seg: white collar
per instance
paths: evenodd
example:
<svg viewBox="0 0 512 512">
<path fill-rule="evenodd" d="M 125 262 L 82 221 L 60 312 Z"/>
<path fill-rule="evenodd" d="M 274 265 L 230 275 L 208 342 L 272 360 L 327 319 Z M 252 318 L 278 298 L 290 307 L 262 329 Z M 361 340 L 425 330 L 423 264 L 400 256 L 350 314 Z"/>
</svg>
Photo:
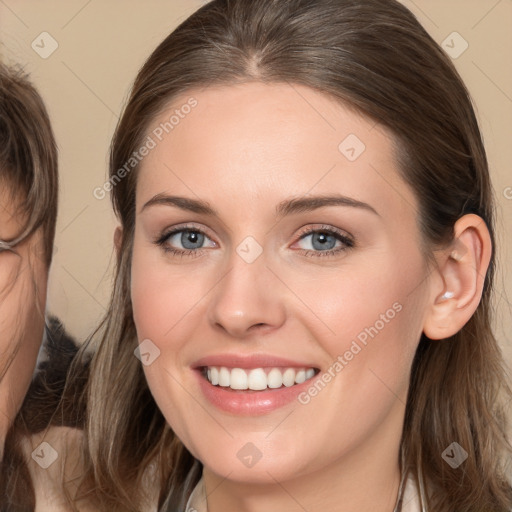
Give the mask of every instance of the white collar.
<svg viewBox="0 0 512 512">
<path fill-rule="evenodd" d="M 194 488 L 186 505 L 185 512 L 208 512 L 207 509 L 206 494 L 203 477 L 202 476 Z"/>
<path fill-rule="evenodd" d="M 421 505 L 422 500 L 419 495 L 419 491 L 416 487 L 412 474 L 409 474 L 404 491 L 401 512 L 421 512 L 426 509 Z M 186 505 L 185 512 L 208 512 L 207 509 L 206 494 L 203 477 L 202 476 L 194 488 Z"/>
</svg>

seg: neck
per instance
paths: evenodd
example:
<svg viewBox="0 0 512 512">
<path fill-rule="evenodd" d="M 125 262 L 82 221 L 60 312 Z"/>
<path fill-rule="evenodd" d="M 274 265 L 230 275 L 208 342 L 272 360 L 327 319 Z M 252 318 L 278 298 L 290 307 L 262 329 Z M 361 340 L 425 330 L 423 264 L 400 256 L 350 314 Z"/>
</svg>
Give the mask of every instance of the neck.
<svg viewBox="0 0 512 512">
<path fill-rule="evenodd" d="M 385 436 L 379 435 L 336 460 L 332 464 L 314 472 L 299 475 L 293 479 L 278 481 L 272 478 L 270 471 L 268 483 L 239 482 L 214 473 L 207 468 L 203 467 L 203 476 L 208 502 L 208 512 L 221 512 L 227 510 L 236 510 L 240 512 L 257 512 L 278 510 L 282 512 L 354 512 L 393 512 L 397 501 L 400 482 L 399 448 L 400 444 L 400 431 L 391 436 L 389 431 Z"/>
</svg>

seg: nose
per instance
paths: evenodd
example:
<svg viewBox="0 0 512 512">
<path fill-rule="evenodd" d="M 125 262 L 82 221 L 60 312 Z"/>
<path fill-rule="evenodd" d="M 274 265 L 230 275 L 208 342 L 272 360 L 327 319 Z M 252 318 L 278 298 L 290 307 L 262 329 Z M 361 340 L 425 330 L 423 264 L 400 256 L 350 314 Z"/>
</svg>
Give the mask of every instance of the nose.
<svg viewBox="0 0 512 512">
<path fill-rule="evenodd" d="M 262 253 L 255 261 L 248 263 L 233 250 L 228 270 L 220 280 L 212 291 L 207 313 L 210 324 L 214 329 L 222 331 L 236 338 L 245 338 L 254 333 L 265 333 L 278 328 L 284 323 L 286 314 L 285 303 L 285 295 L 282 285 L 273 272 L 267 268 L 266 259 Z"/>
</svg>

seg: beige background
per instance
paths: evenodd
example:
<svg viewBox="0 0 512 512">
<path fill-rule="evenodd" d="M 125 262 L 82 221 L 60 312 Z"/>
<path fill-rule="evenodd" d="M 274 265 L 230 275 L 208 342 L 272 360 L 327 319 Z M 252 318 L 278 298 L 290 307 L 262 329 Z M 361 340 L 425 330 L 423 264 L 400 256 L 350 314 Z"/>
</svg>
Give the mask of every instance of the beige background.
<svg viewBox="0 0 512 512">
<path fill-rule="evenodd" d="M 108 0 L 0 0 L 0 54 L 5 61 L 24 63 L 45 100 L 53 123 L 60 151 L 61 195 L 56 240 L 56 252 L 50 278 L 49 310 L 61 317 L 72 334 L 82 339 L 94 328 L 107 306 L 111 284 L 113 255 L 112 236 L 115 224 L 108 197 L 102 200 L 94 199 L 93 190 L 104 183 L 107 175 L 107 155 L 109 143 L 124 101 L 138 69 L 157 44 L 179 23 L 203 3 L 199 0 L 146 1 Z M 469 43 L 468 49 L 454 61 L 475 101 L 488 153 L 498 205 L 499 272 L 497 283 L 497 311 L 496 330 L 508 359 L 512 363 L 512 235 L 512 93 L 512 0 L 404 0 L 404 4 L 412 10 L 436 41 L 441 44 L 455 30 Z M 44 60 L 30 45 L 43 32 L 47 32 L 59 43 L 56 51 Z M 454 41 L 455 49 L 460 48 L 461 41 Z"/>
</svg>

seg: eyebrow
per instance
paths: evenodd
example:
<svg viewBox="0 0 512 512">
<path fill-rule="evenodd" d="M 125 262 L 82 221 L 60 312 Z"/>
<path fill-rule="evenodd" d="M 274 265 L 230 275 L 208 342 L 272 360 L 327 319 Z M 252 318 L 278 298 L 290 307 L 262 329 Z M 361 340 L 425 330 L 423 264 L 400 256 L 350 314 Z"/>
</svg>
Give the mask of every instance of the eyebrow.
<svg viewBox="0 0 512 512">
<path fill-rule="evenodd" d="M 276 207 L 276 216 L 282 217 L 296 213 L 302 213 L 316 210 L 323 207 L 334 206 L 343 206 L 363 209 L 372 213 L 378 216 L 381 216 L 373 207 L 366 203 L 343 195 L 337 194 L 333 195 L 306 196 L 293 198 L 282 201 Z M 162 194 L 157 194 L 145 203 L 139 212 L 141 213 L 149 207 L 158 205 L 173 206 L 184 210 L 203 215 L 220 217 L 218 212 L 206 201 L 178 196 Z"/>
</svg>

